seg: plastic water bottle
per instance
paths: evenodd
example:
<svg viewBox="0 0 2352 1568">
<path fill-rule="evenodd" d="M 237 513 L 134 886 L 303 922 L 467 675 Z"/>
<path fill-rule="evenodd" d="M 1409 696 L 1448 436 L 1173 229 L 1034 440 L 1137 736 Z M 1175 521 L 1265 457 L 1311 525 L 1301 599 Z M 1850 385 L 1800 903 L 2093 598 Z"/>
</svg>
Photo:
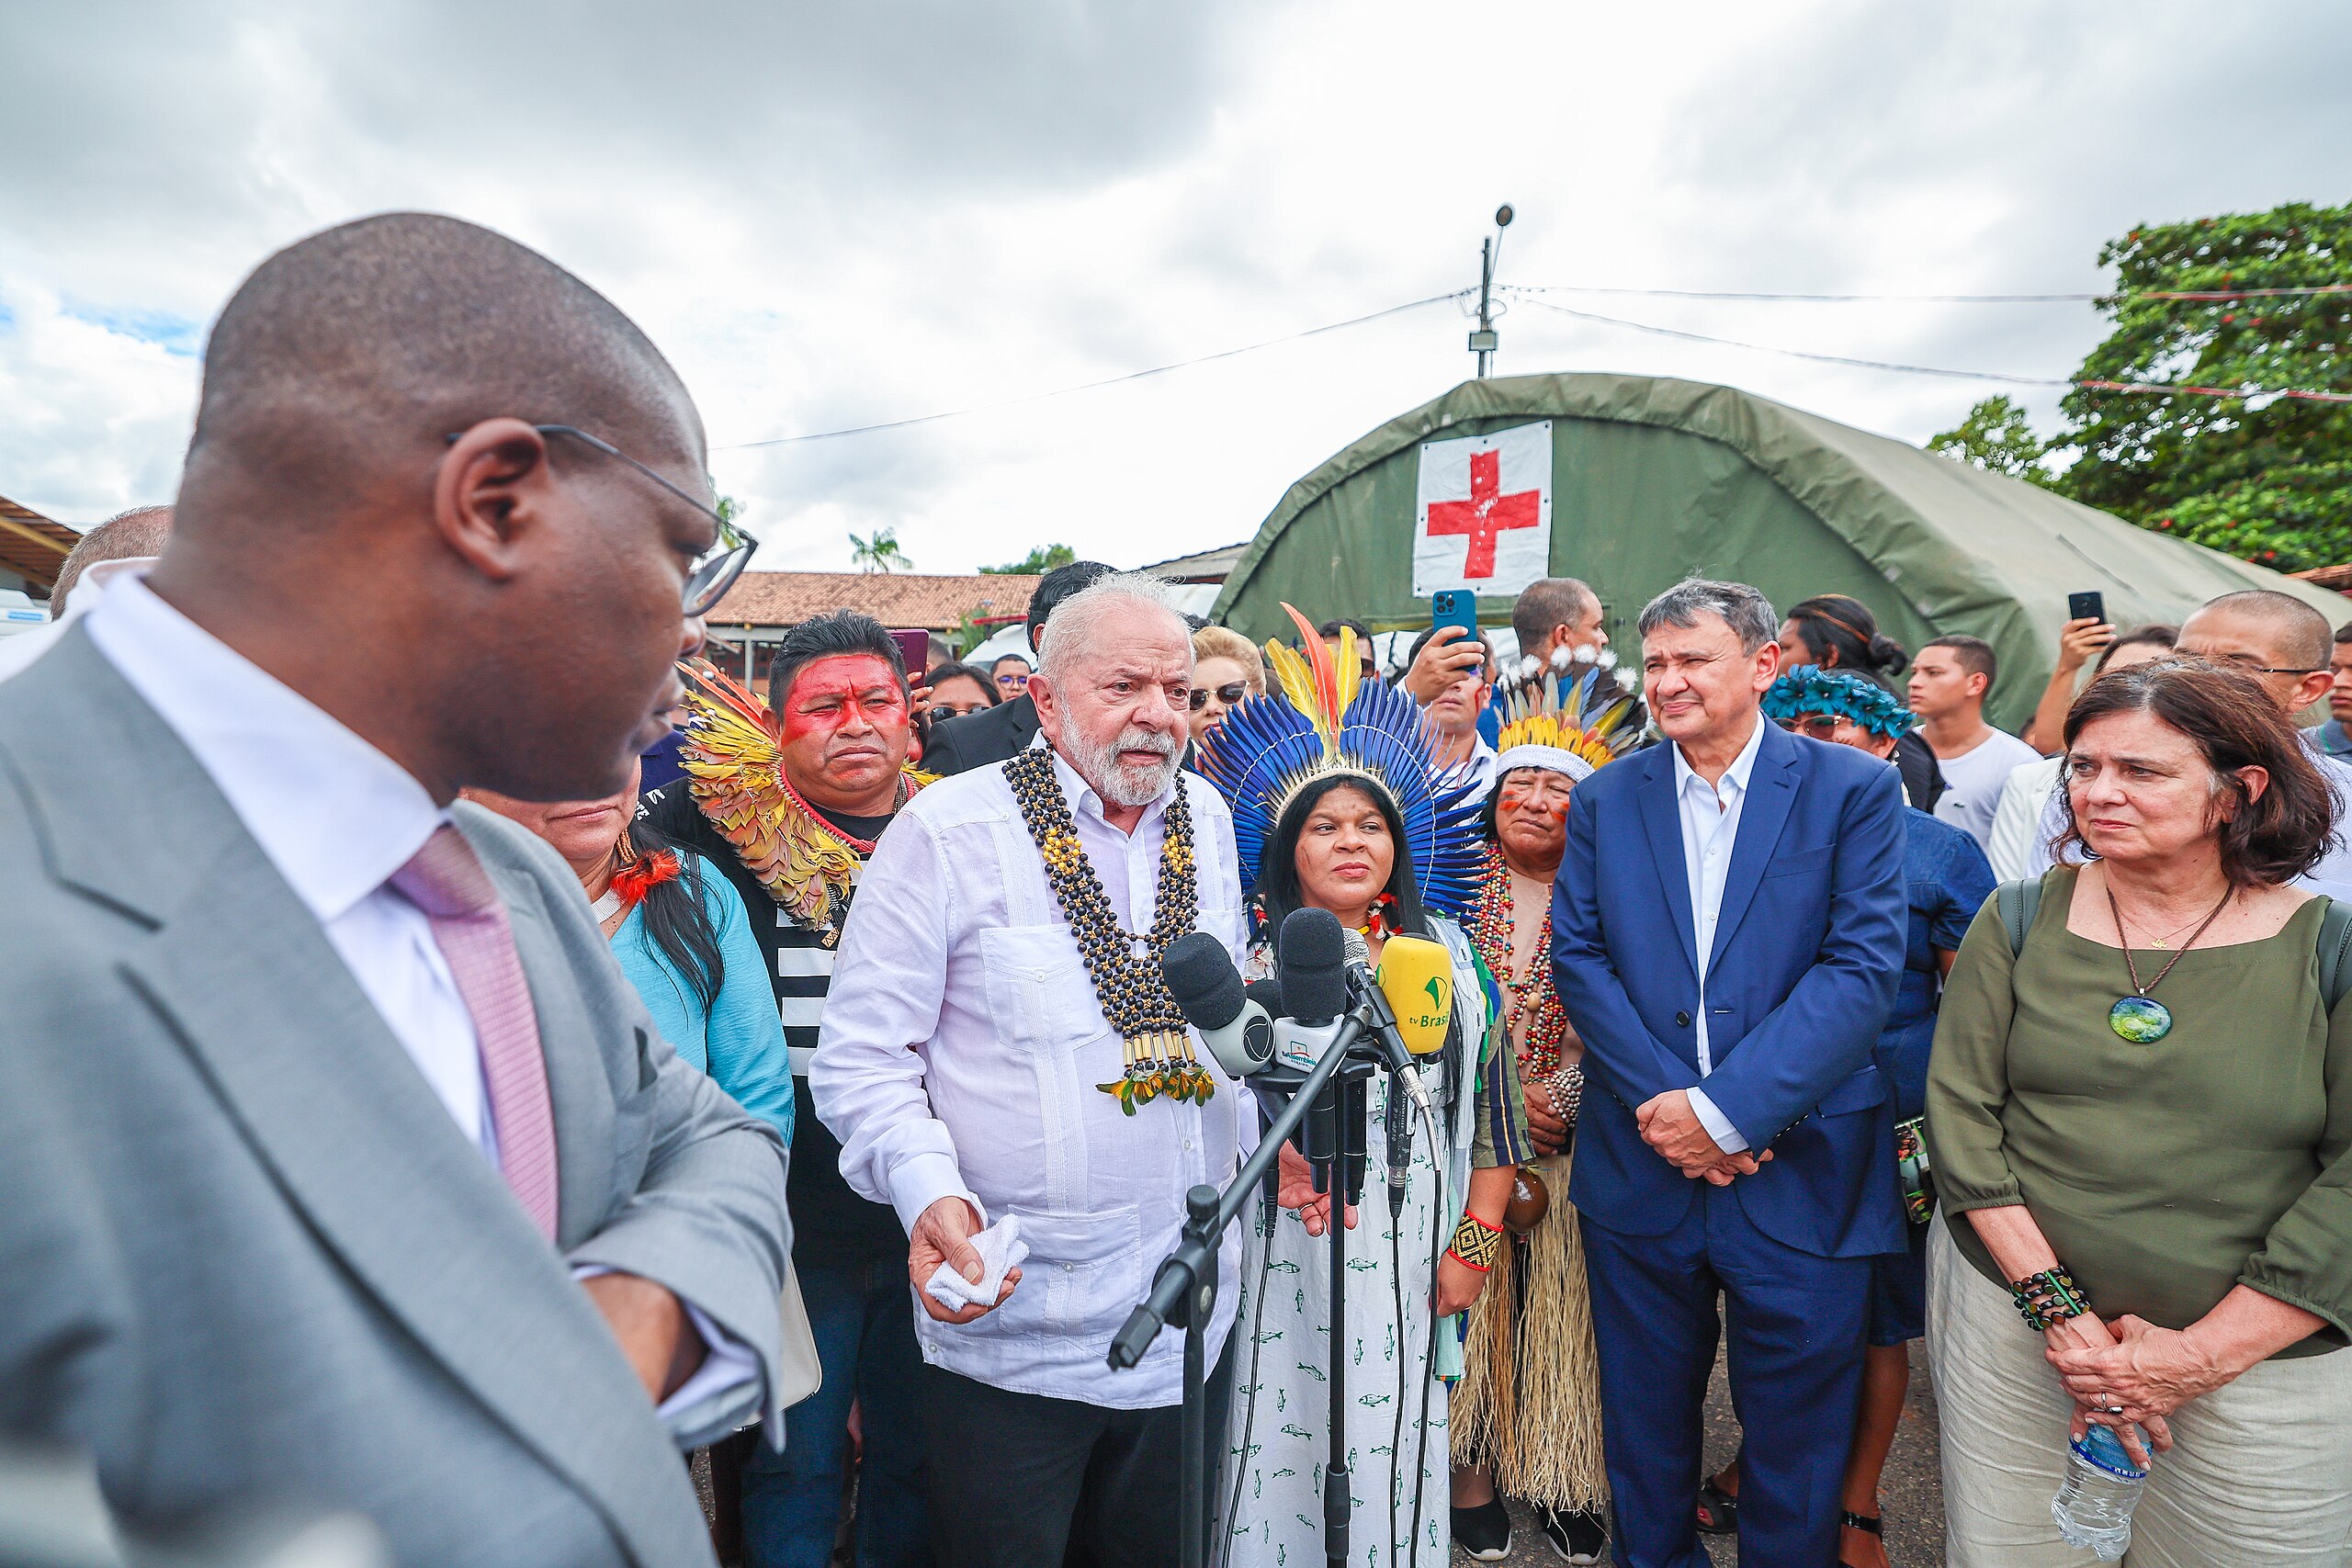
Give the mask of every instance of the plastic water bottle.
<svg viewBox="0 0 2352 1568">
<path fill-rule="evenodd" d="M 2144 1487 L 2148 1472 L 2135 1465 L 2111 1428 L 2093 1424 L 2083 1438 L 2070 1442 L 2064 1479 L 2052 1504 L 2052 1518 L 2067 1543 L 2092 1551 L 2102 1561 L 2120 1560 L 2131 1542 L 2131 1515 Z"/>
</svg>

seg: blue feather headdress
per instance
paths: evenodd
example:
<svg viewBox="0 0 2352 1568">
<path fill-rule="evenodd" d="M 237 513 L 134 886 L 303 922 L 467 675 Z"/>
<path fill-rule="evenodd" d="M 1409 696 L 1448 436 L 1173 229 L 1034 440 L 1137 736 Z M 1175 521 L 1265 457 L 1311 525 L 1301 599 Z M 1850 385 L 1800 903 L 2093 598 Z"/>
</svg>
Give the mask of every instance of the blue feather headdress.
<svg viewBox="0 0 2352 1568">
<path fill-rule="evenodd" d="M 1471 904 L 1482 859 L 1476 781 L 1439 773 L 1425 717 L 1409 695 L 1375 682 L 1362 682 L 1351 631 L 1342 627 L 1336 659 L 1307 621 L 1283 604 L 1303 633 L 1304 655 L 1272 641 L 1266 647 L 1278 688 L 1240 702 L 1201 746 L 1201 770 L 1231 804 L 1244 890 L 1254 886 L 1264 854 L 1284 813 L 1305 785 L 1318 778 L 1340 774 L 1367 783 L 1396 808 L 1422 904 L 1441 914 L 1459 917 Z"/>
</svg>

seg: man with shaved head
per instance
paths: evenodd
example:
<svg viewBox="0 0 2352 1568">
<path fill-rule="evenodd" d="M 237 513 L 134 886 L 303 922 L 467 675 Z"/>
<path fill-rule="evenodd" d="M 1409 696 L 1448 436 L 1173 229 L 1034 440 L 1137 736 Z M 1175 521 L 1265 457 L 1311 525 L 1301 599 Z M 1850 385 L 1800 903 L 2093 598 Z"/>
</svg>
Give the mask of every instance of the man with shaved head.
<svg viewBox="0 0 2352 1568">
<path fill-rule="evenodd" d="M 27 670 L 62 638 L 66 624 L 93 605 L 113 577 L 145 568 L 159 555 L 170 529 L 172 508 L 151 504 L 122 512 L 85 532 L 62 564 L 51 594 L 48 626 L 0 641 L 0 682 Z"/>
<path fill-rule="evenodd" d="M 695 409 L 663 357 L 615 307 L 546 259 L 491 231 L 445 218 L 393 214 L 333 229 L 272 256 L 237 290 L 214 327 L 172 536 L 152 571 L 118 580 L 32 669 L 0 689 L 0 861 L 18 869 L 0 919 L 9 1089 L 0 1096 L 0 1432 L 86 1450 L 115 1513 L 134 1529 L 281 1505 L 354 1510 L 373 1519 L 401 1565 L 708 1562 L 708 1538 L 676 1451 L 775 1411 L 778 1303 L 786 1243 L 783 1155 L 774 1134 L 673 1055 L 617 968 L 571 874 L 537 839 L 455 797 L 465 785 L 541 802 L 615 794 L 680 696 L 673 669 L 749 550 L 712 512 Z"/>
<path fill-rule="evenodd" d="M 2182 624 L 2175 652 L 2247 673 L 2291 719 L 2327 696 L 2335 680 L 2331 666 L 2334 629 L 2326 616 L 2307 602 L 2282 592 L 2256 589 L 2226 593 L 2204 604 Z M 2316 727 L 2298 730 L 2336 802 L 2336 834 L 2323 860 L 2297 883 L 2335 897 L 2352 899 L 2352 843 L 2346 836 L 2352 811 L 2352 764 L 2324 753 Z"/>
</svg>

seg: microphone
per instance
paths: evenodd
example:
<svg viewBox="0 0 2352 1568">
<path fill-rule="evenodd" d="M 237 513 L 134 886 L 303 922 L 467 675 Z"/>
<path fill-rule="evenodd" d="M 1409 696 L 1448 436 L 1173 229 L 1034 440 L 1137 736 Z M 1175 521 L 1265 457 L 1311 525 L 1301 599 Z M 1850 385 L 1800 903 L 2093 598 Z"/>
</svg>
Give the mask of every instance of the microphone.
<svg viewBox="0 0 2352 1568">
<path fill-rule="evenodd" d="M 1416 1062 L 1400 1033 L 1398 1021 L 1383 989 L 1370 969 L 1368 942 L 1359 931 L 1346 931 L 1343 935 L 1351 988 L 1371 1019 L 1367 1031 L 1379 1045 L 1389 1076 L 1385 1114 L 1388 1194 L 1392 1219 L 1399 1215 L 1404 1205 L 1410 1158 L 1412 1127 L 1405 1100 L 1434 1121 L 1434 1111 Z M 1389 938 L 1383 953 L 1399 942 L 1416 942 L 1444 954 L 1442 946 L 1419 939 L 1400 936 Z"/>
<path fill-rule="evenodd" d="M 1276 951 L 1281 989 L 1287 1015 L 1275 1021 L 1276 1054 L 1283 1066 L 1310 1071 L 1344 1027 L 1349 988 L 1343 966 L 1344 952 L 1341 930 L 1336 918 L 1325 909 L 1299 908 L 1286 917 L 1278 932 Z"/>
<path fill-rule="evenodd" d="M 1170 993 L 1186 1020 L 1198 1031 L 1209 1052 L 1227 1075 L 1239 1079 L 1264 1070 L 1274 1055 L 1274 1025 L 1265 1007 L 1248 996 L 1239 975 L 1224 945 L 1213 934 L 1195 931 L 1170 944 L 1162 958 L 1163 975 Z"/>
<path fill-rule="evenodd" d="M 1441 942 L 1419 937 L 1399 934 L 1387 940 L 1377 976 L 1378 986 L 1394 1015 L 1398 1032 L 1407 1050 L 1415 1056 L 1429 1056 L 1442 1050 L 1453 1012 L 1453 971 L 1450 954 Z"/>
</svg>

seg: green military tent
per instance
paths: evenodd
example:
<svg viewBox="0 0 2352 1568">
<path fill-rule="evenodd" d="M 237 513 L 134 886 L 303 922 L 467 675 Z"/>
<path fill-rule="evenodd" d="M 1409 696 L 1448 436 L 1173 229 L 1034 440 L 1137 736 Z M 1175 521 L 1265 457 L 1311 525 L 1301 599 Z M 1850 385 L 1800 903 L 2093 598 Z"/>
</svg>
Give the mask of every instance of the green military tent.
<svg viewBox="0 0 2352 1568">
<path fill-rule="evenodd" d="M 1550 422 L 1548 572 L 1582 578 L 1600 592 L 1620 652 L 1631 657 L 1632 619 L 1647 598 L 1689 574 L 1747 581 L 1781 606 L 1815 592 L 1842 592 L 1868 603 L 1889 635 L 1911 649 L 1941 633 L 1973 633 L 1994 644 L 2002 669 L 1987 717 L 2008 729 L 2021 728 L 2048 678 L 2069 591 L 2099 590 L 2114 623 L 2177 622 L 2199 602 L 2237 588 L 2271 587 L 2308 600 L 2338 624 L 2352 616 L 2352 601 L 2233 558 L 2141 528 L 2032 486 L 1729 388 L 1666 378 L 1601 374 L 1561 374 L 1471 380 L 1365 435 L 1291 487 L 1236 563 L 1216 604 L 1215 617 L 1258 639 L 1295 635 L 1280 604 L 1287 600 L 1314 620 L 1353 614 L 1379 631 L 1427 625 L 1430 603 L 1414 592 L 1421 446 Z M 1480 593 L 1481 621 L 1506 624 L 1512 598 Z"/>
</svg>

